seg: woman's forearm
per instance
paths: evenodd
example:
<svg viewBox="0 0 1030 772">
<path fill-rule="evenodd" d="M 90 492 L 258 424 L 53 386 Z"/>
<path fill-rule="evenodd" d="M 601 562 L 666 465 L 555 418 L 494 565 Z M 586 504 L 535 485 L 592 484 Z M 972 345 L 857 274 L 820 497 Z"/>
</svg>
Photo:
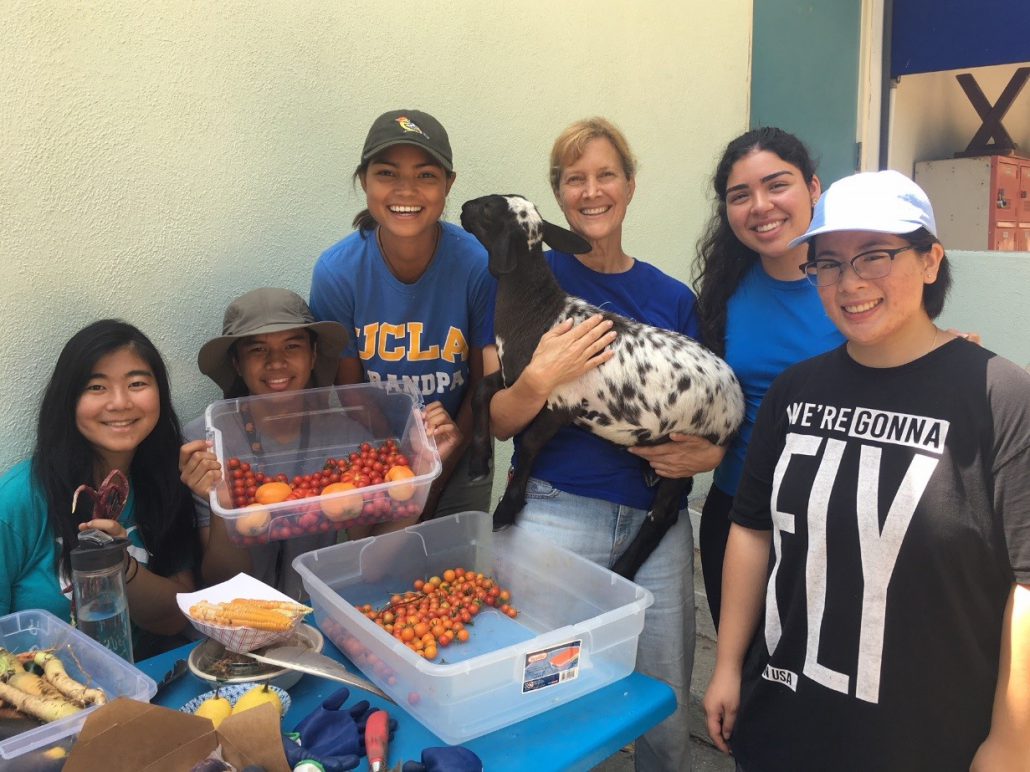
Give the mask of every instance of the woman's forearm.
<svg viewBox="0 0 1030 772">
<path fill-rule="evenodd" d="M 766 586 L 769 555 L 772 533 L 767 530 L 753 530 L 733 523 L 728 539 L 723 569 L 721 611 L 718 640 L 716 668 L 729 667 L 739 672 L 748 647 L 754 635 L 761 613 Z"/>
<path fill-rule="evenodd" d="M 971 767 L 974 772 L 1030 768 L 1030 585 L 1014 584 L 1010 593 L 1003 618 L 998 674 L 989 735 L 979 749 Z"/>
<path fill-rule="evenodd" d="M 150 571 L 140 563 L 127 569 L 129 581 L 126 587 L 131 620 L 138 626 L 150 632 L 162 635 L 173 635 L 183 630 L 189 622 L 177 606 L 176 594 L 182 592 L 192 592 L 195 588 L 190 572 L 184 571 L 169 577 L 162 577 Z"/>
<path fill-rule="evenodd" d="M 206 585 L 216 584 L 230 579 L 240 573 L 249 573 L 252 569 L 252 563 L 248 549 L 237 546 L 230 540 L 227 529 L 235 526 L 221 517 L 212 514 L 209 528 L 201 529 L 201 539 L 203 546 L 203 555 L 201 567 L 201 576 Z"/>
<path fill-rule="evenodd" d="M 542 394 L 532 386 L 523 378 L 519 378 L 512 386 L 498 391 L 491 400 L 490 407 L 491 430 L 496 439 L 507 440 L 523 430 L 535 417 L 546 404 L 548 394 Z"/>
</svg>

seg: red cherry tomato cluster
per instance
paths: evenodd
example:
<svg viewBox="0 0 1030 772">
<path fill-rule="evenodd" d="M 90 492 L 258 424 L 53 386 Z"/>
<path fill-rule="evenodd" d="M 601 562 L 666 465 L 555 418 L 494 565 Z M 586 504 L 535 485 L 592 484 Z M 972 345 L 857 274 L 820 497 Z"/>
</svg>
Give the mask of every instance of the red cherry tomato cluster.
<svg viewBox="0 0 1030 772">
<path fill-rule="evenodd" d="M 412 591 L 394 594 L 386 605 L 377 610 L 370 603 L 357 608 L 360 612 L 425 659 L 435 660 L 442 650 L 455 642 L 466 643 L 470 637 L 468 627 L 485 606 L 495 607 L 510 618 L 516 618 L 519 612 L 510 604 L 511 594 L 492 578 L 481 573 L 468 571 L 461 567 L 446 570 L 439 576 L 415 580 Z"/>
<path fill-rule="evenodd" d="M 322 495 L 323 489 L 333 483 L 351 483 L 357 488 L 380 484 L 386 480 L 386 474 L 395 466 L 410 467 L 407 457 L 400 452 L 396 440 L 388 439 L 376 447 L 367 441 L 346 458 L 328 458 L 321 468 L 308 474 L 290 477 L 283 473 L 270 473 L 256 470 L 251 464 L 234 457 L 228 460 L 234 508 L 242 508 L 254 503 L 276 503 L 254 499 L 259 487 L 270 482 L 281 482 L 289 485 L 292 489 L 288 496 L 279 500 L 295 500 Z"/>
<path fill-rule="evenodd" d="M 235 457 L 227 460 L 228 476 L 234 509 L 248 510 L 235 516 L 228 535 L 237 544 L 248 546 L 310 534 L 325 533 L 350 525 L 361 525 L 412 517 L 420 514 L 421 506 L 414 498 L 419 486 L 409 480 L 415 477 L 406 456 L 401 453 L 396 440 L 388 439 L 377 447 L 366 442 L 345 458 L 328 458 L 321 468 L 308 474 L 294 476 L 262 470 Z M 263 507 L 287 501 L 298 501 L 323 495 L 329 496 L 318 501 L 273 511 Z M 373 492 L 356 490 L 383 483 L 394 483 L 384 489 Z"/>
</svg>

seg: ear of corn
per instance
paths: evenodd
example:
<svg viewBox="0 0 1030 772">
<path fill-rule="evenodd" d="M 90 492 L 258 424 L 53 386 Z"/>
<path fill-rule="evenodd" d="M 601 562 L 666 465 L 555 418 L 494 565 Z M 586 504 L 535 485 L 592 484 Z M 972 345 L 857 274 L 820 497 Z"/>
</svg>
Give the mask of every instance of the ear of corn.
<svg viewBox="0 0 1030 772">
<path fill-rule="evenodd" d="M 299 604 L 282 604 L 282 607 L 267 608 L 259 605 L 266 602 L 237 599 L 228 603 L 215 604 L 203 601 L 190 607 L 190 616 L 200 621 L 225 626 L 239 626 L 268 631 L 287 631 L 292 627 L 296 619 L 312 610 Z"/>
</svg>

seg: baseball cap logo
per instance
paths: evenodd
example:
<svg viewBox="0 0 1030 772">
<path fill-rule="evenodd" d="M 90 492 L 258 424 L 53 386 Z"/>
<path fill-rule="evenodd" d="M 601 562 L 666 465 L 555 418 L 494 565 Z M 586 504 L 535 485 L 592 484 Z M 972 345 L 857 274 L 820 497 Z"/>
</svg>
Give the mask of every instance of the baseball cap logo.
<svg viewBox="0 0 1030 772">
<path fill-rule="evenodd" d="M 430 139 L 429 137 L 416 123 L 406 116 L 398 116 L 395 120 L 402 130 L 409 133 L 416 133 L 423 136 L 426 140 Z"/>
</svg>

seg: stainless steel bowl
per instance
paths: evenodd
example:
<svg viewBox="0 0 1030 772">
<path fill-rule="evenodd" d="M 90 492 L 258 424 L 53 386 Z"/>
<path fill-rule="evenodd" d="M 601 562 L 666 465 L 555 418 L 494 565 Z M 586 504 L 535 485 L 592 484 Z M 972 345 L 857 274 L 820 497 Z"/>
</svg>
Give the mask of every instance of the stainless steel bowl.
<svg viewBox="0 0 1030 772">
<path fill-rule="evenodd" d="M 230 684 L 253 682 L 268 683 L 286 690 L 293 686 L 302 676 L 303 672 L 260 663 L 244 655 L 229 651 L 220 643 L 212 639 L 205 639 L 192 650 L 188 659 L 188 665 L 191 672 L 201 679 L 215 683 Z M 291 638 L 278 642 L 276 646 L 302 646 L 321 653 L 324 646 L 324 639 L 320 631 L 308 624 L 300 624 Z M 260 654 L 262 650 L 258 649 L 255 653 Z"/>
</svg>

